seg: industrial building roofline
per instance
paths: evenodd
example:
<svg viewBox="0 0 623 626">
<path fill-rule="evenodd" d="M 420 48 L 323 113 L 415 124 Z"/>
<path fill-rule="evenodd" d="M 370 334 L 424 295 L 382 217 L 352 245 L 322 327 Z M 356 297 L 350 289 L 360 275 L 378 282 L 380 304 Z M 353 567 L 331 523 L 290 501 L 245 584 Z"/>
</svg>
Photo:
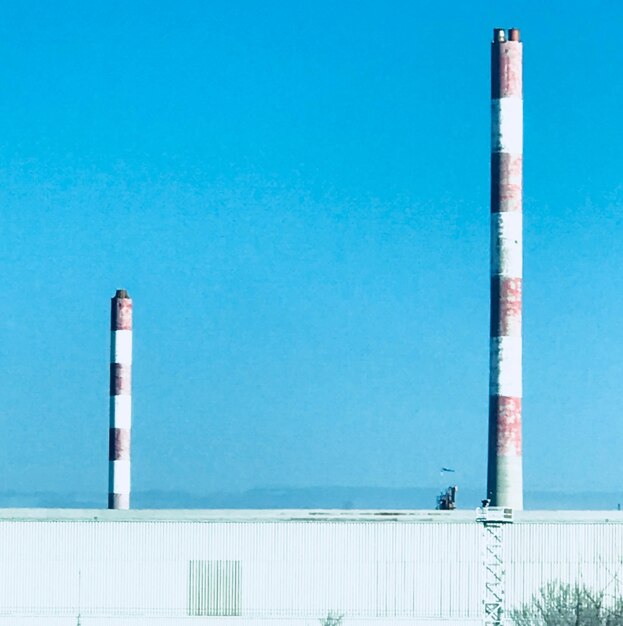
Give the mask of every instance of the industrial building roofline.
<svg viewBox="0 0 623 626">
<path fill-rule="evenodd" d="M 165 510 L 139 510 L 9 508 L 0 510 L 0 522 L 148 522 L 239 523 L 294 522 L 350 522 L 434 523 L 463 524 L 476 522 L 478 515 L 477 510 L 456 510 L 450 511 L 428 510 L 345 510 L 267 509 L 249 510 L 235 509 L 185 510 L 179 509 Z M 513 511 L 513 523 L 612 523 L 623 524 L 623 511 L 592 510 L 576 511 L 559 510 L 537 511 Z"/>
</svg>

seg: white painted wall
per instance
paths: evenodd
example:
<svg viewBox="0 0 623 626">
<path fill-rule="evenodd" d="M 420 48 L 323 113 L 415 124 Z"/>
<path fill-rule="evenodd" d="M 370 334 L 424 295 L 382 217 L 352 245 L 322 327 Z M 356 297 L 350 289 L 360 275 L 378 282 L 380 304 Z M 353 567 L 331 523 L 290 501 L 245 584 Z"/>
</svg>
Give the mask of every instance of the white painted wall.
<svg viewBox="0 0 623 626">
<path fill-rule="evenodd" d="M 191 513 L 187 520 L 182 513 L 157 515 L 147 512 L 38 513 L 18 519 L 0 512 L 0 624 L 55 626 L 76 625 L 79 612 L 82 626 L 203 624 L 276 626 L 314 624 L 331 610 L 345 615 L 344 626 L 371 626 L 375 624 L 480 624 L 483 592 L 483 533 L 471 512 L 429 513 L 374 517 L 375 513 L 326 514 L 316 517 L 307 512 L 296 513 L 298 522 L 279 514 L 233 512 Z M 595 589 L 620 595 L 623 570 L 623 517 L 557 520 L 531 519 L 525 512 L 516 523 L 506 526 L 507 595 L 509 607 L 521 602 L 550 580 L 579 581 Z M 240 561 L 239 617 L 189 617 L 189 561 Z"/>
</svg>

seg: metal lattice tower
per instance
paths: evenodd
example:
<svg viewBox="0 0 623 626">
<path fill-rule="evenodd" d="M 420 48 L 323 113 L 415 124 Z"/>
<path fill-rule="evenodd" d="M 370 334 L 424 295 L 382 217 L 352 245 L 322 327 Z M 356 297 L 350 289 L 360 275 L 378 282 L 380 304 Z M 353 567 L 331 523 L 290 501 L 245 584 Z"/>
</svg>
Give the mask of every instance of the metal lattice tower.
<svg viewBox="0 0 623 626">
<path fill-rule="evenodd" d="M 484 619 L 483 623 L 487 626 L 503 626 L 504 622 L 505 594 L 505 568 L 504 543 L 505 525 L 512 522 L 512 509 L 498 508 L 484 507 L 477 510 L 477 521 L 482 523 L 484 551 L 483 559 L 484 573 L 484 595 L 483 599 Z"/>
<path fill-rule="evenodd" d="M 504 606 L 505 574 L 503 552 L 503 524 L 484 522 L 483 526 L 484 538 L 484 551 L 485 590 L 484 603 L 485 624 L 495 626 L 501 626 L 503 622 Z"/>
</svg>

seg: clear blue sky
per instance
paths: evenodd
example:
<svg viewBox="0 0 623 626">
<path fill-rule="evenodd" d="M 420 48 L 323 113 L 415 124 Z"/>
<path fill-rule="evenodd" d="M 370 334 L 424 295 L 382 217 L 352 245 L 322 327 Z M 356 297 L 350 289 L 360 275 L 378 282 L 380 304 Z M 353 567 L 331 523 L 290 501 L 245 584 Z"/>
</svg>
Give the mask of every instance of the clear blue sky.
<svg viewBox="0 0 623 626">
<path fill-rule="evenodd" d="M 616 489 L 623 479 L 623 325 L 622 169 L 623 155 L 621 2 L 576 3 L 359 1 L 7 2 L 0 18 L 0 262 L 3 290 L 0 342 L 2 373 L 0 489 L 101 492 L 104 503 L 107 484 L 109 301 L 116 288 L 128 288 L 135 305 L 133 490 L 233 491 L 262 486 L 365 485 L 397 487 L 437 485 L 441 465 L 457 467 L 462 485 L 485 488 L 488 380 L 489 170 L 489 44 L 493 27 L 520 27 L 525 47 L 525 234 L 524 455 L 526 489 Z"/>
</svg>

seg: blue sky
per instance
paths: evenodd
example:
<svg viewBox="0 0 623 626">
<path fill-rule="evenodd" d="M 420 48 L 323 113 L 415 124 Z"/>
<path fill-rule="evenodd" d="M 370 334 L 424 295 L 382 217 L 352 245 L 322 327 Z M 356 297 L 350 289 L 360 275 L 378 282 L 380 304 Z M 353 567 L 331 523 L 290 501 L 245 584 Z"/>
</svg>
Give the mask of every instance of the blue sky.
<svg viewBox="0 0 623 626">
<path fill-rule="evenodd" d="M 621 165 L 623 155 L 622 82 L 623 49 L 615 28 L 623 16 L 621 3 L 596 1 L 591 7 L 521 2 L 432 3 L 428 2 L 16 2 L 4 6 L 0 23 L 0 263 L 4 293 L 0 335 L 2 371 L 0 490 L 78 490 L 107 496 L 109 301 L 116 288 L 128 288 L 135 303 L 133 489 L 205 492 L 280 485 L 437 486 L 440 466 L 456 467 L 459 484 L 485 490 L 488 381 L 489 167 L 489 44 L 493 27 L 520 27 L 525 48 L 524 455 L 526 490 L 611 490 L 623 480 L 623 400 L 618 390 L 623 379 Z"/>
</svg>

